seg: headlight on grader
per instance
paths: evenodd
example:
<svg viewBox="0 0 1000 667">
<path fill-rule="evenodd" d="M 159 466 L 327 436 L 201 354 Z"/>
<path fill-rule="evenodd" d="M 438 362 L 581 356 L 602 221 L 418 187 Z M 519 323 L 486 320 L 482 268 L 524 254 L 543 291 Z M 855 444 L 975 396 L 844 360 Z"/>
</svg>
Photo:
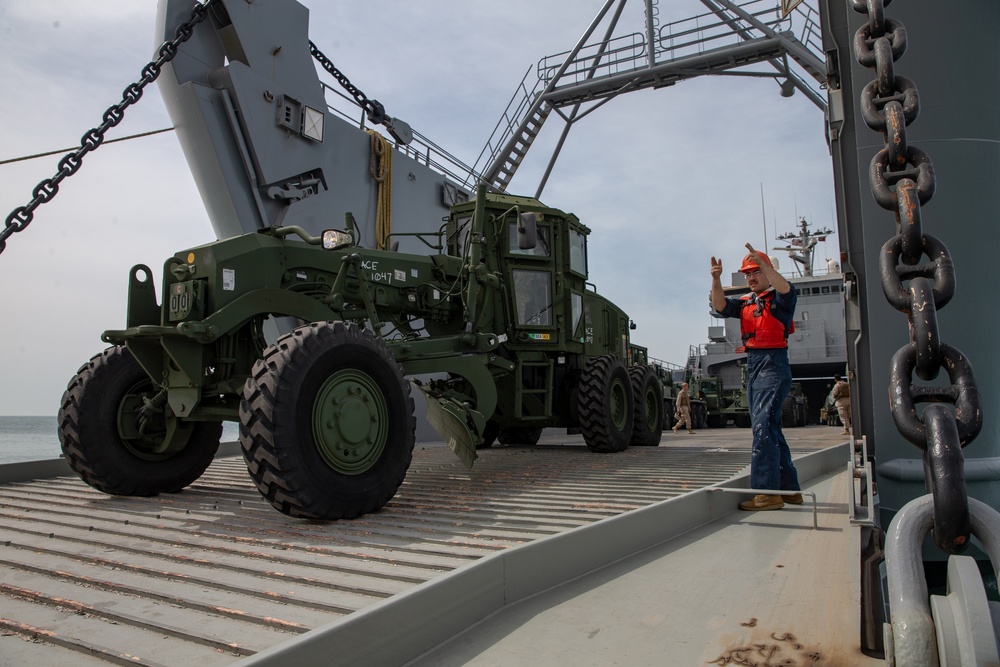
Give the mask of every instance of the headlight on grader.
<svg viewBox="0 0 1000 667">
<path fill-rule="evenodd" d="M 322 235 L 322 247 L 326 250 L 334 250 L 351 245 L 353 240 L 351 234 L 347 232 L 339 230 L 325 230 Z"/>
</svg>

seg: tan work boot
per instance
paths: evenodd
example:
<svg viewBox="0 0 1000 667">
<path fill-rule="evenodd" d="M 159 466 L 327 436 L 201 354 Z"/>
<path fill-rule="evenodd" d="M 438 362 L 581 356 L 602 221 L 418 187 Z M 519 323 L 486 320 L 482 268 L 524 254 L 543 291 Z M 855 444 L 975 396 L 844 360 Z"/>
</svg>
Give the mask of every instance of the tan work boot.
<svg viewBox="0 0 1000 667">
<path fill-rule="evenodd" d="M 690 429 L 689 428 L 687 432 L 690 434 L 694 434 L 695 431 Z"/>
<path fill-rule="evenodd" d="M 781 497 L 785 503 L 799 505 L 803 504 L 803 497 L 801 493 L 795 493 L 797 494 L 785 495 Z"/>
<path fill-rule="evenodd" d="M 672 429 L 673 432 L 676 433 L 677 433 L 678 429 L 678 426 L 675 425 Z"/>
<path fill-rule="evenodd" d="M 751 499 L 740 503 L 738 509 L 749 511 L 761 511 L 781 509 L 784 505 L 782 497 L 778 495 L 758 494 Z"/>
<path fill-rule="evenodd" d="M 848 435 L 850 434 L 849 431 L 845 430 L 841 432 L 841 435 Z"/>
</svg>

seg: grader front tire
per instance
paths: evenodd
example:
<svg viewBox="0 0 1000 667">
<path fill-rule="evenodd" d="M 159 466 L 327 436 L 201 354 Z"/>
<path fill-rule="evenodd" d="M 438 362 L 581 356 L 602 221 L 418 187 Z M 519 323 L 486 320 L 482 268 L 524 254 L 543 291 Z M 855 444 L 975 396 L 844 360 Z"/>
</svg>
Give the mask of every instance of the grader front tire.
<svg viewBox="0 0 1000 667">
<path fill-rule="evenodd" d="M 171 442 L 167 442 L 166 422 L 157 426 L 140 427 L 138 409 L 142 407 L 144 398 L 151 398 L 158 392 L 147 374 L 124 346 L 115 346 L 96 355 L 80 368 L 63 395 L 58 416 L 58 435 L 62 450 L 71 468 L 90 486 L 108 494 L 132 496 L 150 496 L 179 491 L 197 480 L 211 463 L 221 442 L 222 422 L 193 422 L 172 424 Z"/>
</svg>

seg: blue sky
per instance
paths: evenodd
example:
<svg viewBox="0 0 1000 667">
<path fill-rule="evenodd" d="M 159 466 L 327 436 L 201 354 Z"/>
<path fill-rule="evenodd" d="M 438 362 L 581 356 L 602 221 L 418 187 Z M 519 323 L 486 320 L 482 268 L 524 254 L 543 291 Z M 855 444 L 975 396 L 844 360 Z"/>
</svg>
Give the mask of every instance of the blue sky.
<svg viewBox="0 0 1000 667">
<path fill-rule="evenodd" d="M 832 166 L 825 142 L 822 113 L 801 94 L 782 99 L 775 80 L 749 77 L 705 77 L 662 89 L 623 95 L 575 126 L 542 196 L 545 204 L 576 213 L 593 231 L 590 241 L 591 281 L 637 321 L 633 339 L 659 358 L 683 364 L 689 345 L 705 342 L 708 325 L 709 256 L 722 257 L 726 275 L 737 268 L 746 242 L 764 245 L 763 217 L 769 236 L 793 230 L 799 216 L 835 230 Z M 87 157 L 79 174 L 65 180 L 54 201 L 39 208 L 30 227 L 12 237 L 0 259 L 4 327 L 0 327 L 0 415 L 54 415 L 66 384 L 82 363 L 102 349 L 101 331 L 124 326 L 128 269 L 139 262 L 156 268 L 175 250 L 214 240 L 212 229 L 173 132 L 149 138 L 104 146 Z M 367 95 L 466 162 L 474 162 L 526 69 L 543 57 L 571 49 L 603 4 L 600 0 L 512 0 L 502 3 L 382 1 L 322 3 L 309 1 L 311 38 Z M 155 1 L 7 0 L 0 5 L 0 79 L 8 93 L 0 100 L 1 160 L 75 146 L 148 62 L 154 49 Z M 4 215 L 30 200 L 33 186 L 56 171 L 58 156 L 0 166 L 0 210 Z M 123 136 L 171 126 L 154 84 L 108 137 Z M 508 190 L 532 195 L 562 123 L 551 119 Z M 694 0 L 659 1 L 661 24 L 706 11 Z M 626 11 L 627 31 L 641 31 L 641 2 Z M 818 247 L 818 262 L 838 254 L 835 234 Z"/>
</svg>

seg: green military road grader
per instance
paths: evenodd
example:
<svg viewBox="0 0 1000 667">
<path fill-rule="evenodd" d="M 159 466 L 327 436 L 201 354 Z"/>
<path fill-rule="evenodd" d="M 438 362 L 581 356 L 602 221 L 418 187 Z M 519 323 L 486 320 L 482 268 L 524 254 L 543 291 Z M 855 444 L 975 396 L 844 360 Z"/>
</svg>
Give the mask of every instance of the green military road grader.
<svg viewBox="0 0 1000 667">
<path fill-rule="evenodd" d="M 616 453 L 631 445 L 656 446 L 662 430 L 662 388 L 643 348 L 631 344 L 629 317 L 587 285 L 587 229 L 577 218 L 528 198 L 488 193 L 480 187 L 474 200 L 456 205 L 437 231 L 408 234 L 430 247 L 427 255 L 361 248 L 349 213 L 343 230 L 329 230 L 317 237 L 296 226 L 273 226 L 176 253 L 163 264 L 162 305 L 157 302 L 152 271 L 142 264 L 131 269 L 126 329 L 106 331 L 101 338 L 112 346 L 88 361 L 68 385 L 59 414 L 59 436 L 70 466 L 90 485 L 107 493 L 142 496 L 177 491 L 197 480 L 211 462 L 219 444 L 224 420 L 239 421 L 241 447 L 255 485 L 272 506 L 291 516 L 325 519 L 351 518 L 379 509 L 396 493 L 410 464 L 416 428 L 410 381 L 427 395 L 428 419 L 467 466 L 492 442 L 534 444 L 545 427 L 580 428 L 591 451 Z M 264 331 L 269 318 L 285 332 L 269 343 Z"/>
</svg>

